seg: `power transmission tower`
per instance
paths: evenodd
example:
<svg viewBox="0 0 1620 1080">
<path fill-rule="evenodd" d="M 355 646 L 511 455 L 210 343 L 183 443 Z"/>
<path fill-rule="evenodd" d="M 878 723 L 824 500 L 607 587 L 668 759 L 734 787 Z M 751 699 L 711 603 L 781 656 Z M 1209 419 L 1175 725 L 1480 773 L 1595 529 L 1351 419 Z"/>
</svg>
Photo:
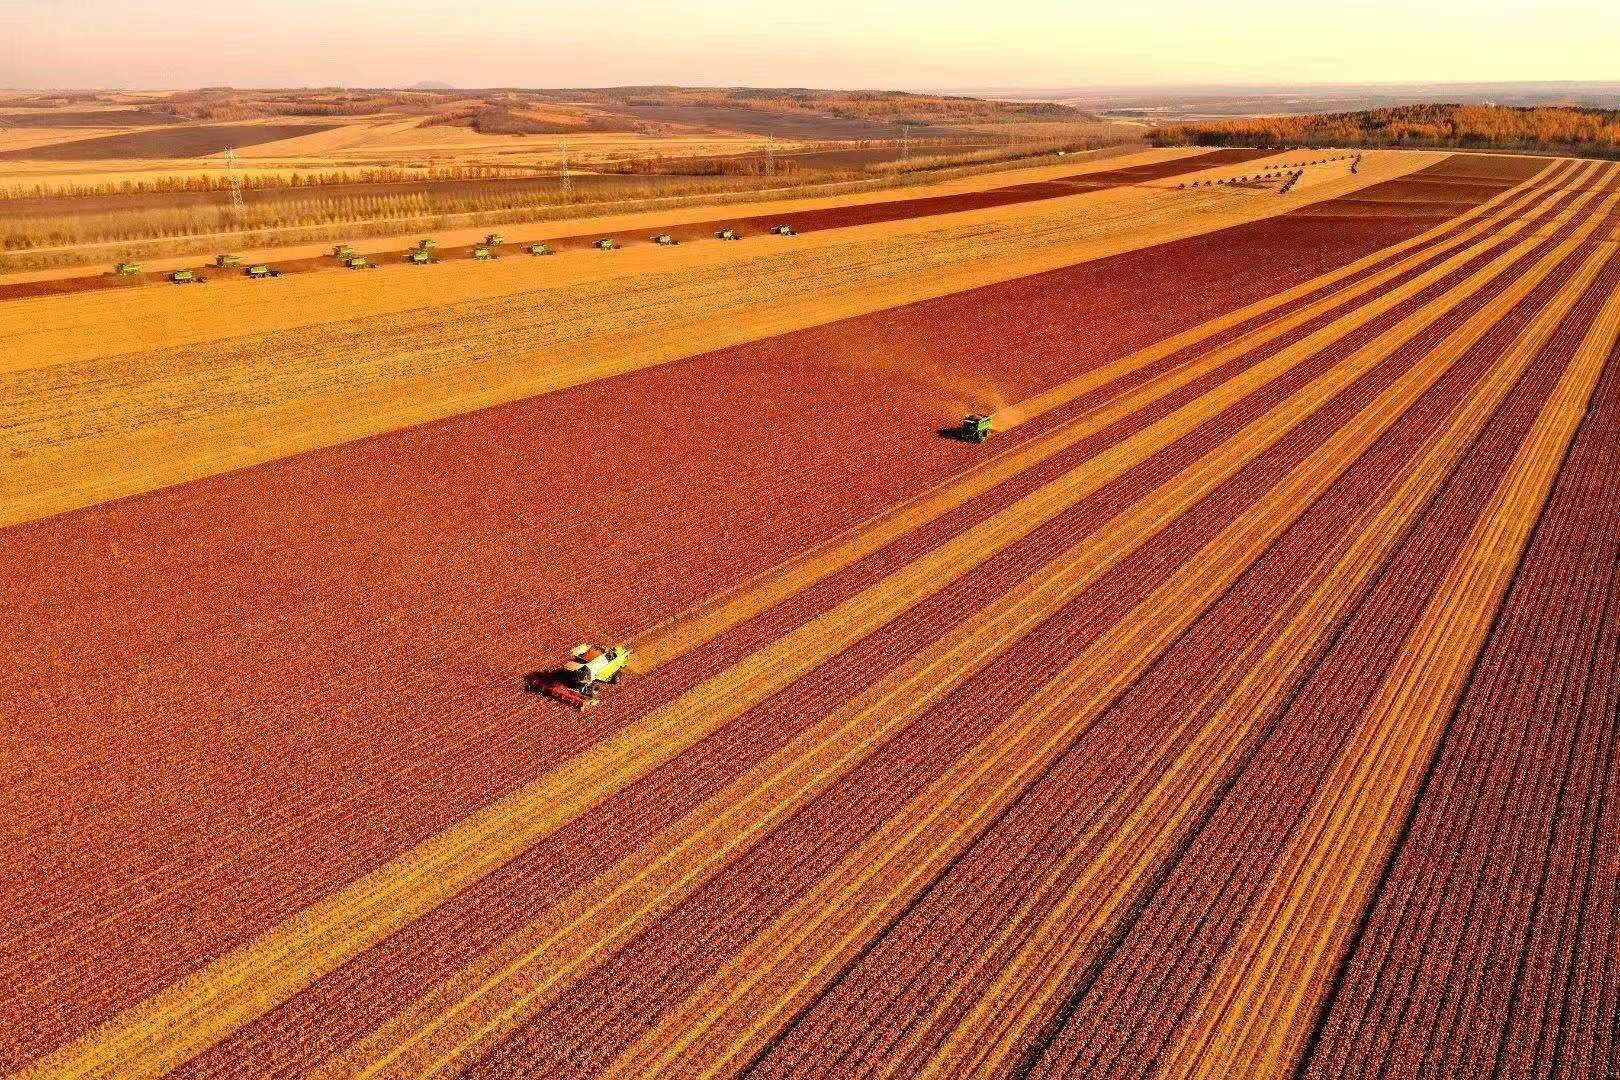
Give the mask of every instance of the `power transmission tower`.
<svg viewBox="0 0 1620 1080">
<path fill-rule="evenodd" d="M 240 220 L 244 213 L 243 178 L 238 166 L 234 148 L 226 148 L 226 159 L 229 172 L 229 192 L 231 212 L 236 219 Z"/>
<path fill-rule="evenodd" d="M 559 141 L 559 149 L 561 154 L 560 165 L 560 189 L 564 203 L 571 201 L 572 182 L 569 170 L 567 145 L 565 141 Z"/>
</svg>

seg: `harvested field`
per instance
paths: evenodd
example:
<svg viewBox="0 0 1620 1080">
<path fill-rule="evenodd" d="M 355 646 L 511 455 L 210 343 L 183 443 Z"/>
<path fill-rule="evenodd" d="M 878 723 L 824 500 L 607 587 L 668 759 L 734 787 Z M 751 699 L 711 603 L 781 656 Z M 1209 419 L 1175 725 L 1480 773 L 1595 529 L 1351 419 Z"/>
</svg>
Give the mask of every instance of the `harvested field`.
<svg viewBox="0 0 1620 1080">
<path fill-rule="evenodd" d="M 898 139 L 904 134 L 900 125 L 866 120 L 741 106 L 699 105 L 627 105 L 625 114 L 636 120 L 672 124 L 711 130 L 797 139 L 847 140 L 860 139 Z M 962 129 L 949 129 L 954 134 Z"/>
<path fill-rule="evenodd" d="M 52 144 L 48 146 L 0 152 L 0 160 L 18 159 L 64 161 L 121 159 L 198 158 L 220 153 L 228 148 L 249 146 L 318 133 L 339 126 L 335 124 L 305 123 L 279 124 L 199 125 L 152 127 L 122 134 Z"/>
<path fill-rule="evenodd" d="M 1620 165 L 1453 156 L 1303 206 L 1149 244 L 994 280 L 887 303 L 655 366 L 622 366 L 552 392 L 0 530 L 0 585 L 13 602 L 0 631 L 0 715 L 10 719 L 0 898 L 0 1067 L 32 1075 L 1077 1076 L 1601 1075 L 1616 1052 L 1614 664 L 1620 633 L 1620 258 L 1612 238 Z M 520 677 L 582 639 L 631 643 L 632 673 L 589 713 L 521 692 Z M 996 228 L 1069 231 L 1113 197 L 1149 237 L 1161 188 L 954 210 L 983 251 Z M 220 422 L 181 388 L 205 380 L 105 345 L 97 377 Z M 308 353 L 287 320 L 236 340 L 179 317 L 156 332 L 228 370 L 236 347 Z M 526 339 L 561 331 L 443 296 L 448 317 Z M 994 409 L 999 432 L 978 448 L 934 434 L 969 409 Z M 23 300 L 60 335 L 80 305 L 168 291 Z M 333 337 L 337 353 L 401 347 L 378 341 L 399 310 Z M 68 438 L 49 401 L 40 395 L 28 423 Z M 1194 198 L 1283 201 L 1268 192 L 1213 191 Z M 943 219 L 919 238 L 962 244 Z"/>
</svg>

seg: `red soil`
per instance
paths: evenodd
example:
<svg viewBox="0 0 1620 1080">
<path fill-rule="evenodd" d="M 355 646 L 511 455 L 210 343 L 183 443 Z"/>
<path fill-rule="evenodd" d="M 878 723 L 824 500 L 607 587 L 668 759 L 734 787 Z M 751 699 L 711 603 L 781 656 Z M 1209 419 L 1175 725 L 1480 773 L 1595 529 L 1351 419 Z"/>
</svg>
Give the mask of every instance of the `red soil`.
<svg viewBox="0 0 1620 1080">
<path fill-rule="evenodd" d="M 2 962 L 15 981 L 0 1014 L 0 1062 L 23 1061 L 159 987 L 495 797 L 530 780 L 634 711 L 606 708 L 590 719 L 518 695 L 516 677 L 582 637 L 618 637 L 680 609 L 959 469 L 971 449 L 918 435 L 995 393 L 1010 401 L 1423 229 L 1434 219 L 1403 206 L 1386 218 L 1333 218 L 1320 209 L 713 354 L 695 360 L 82 511 L 0 532 L 0 571 L 12 606 L 0 639 L 11 662 L 0 675 L 0 715 L 28 719 L 10 734 L 18 769 L 8 784 Z M 1401 201 L 1422 190 L 1483 200 L 1540 164 L 1488 159 L 1452 162 L 1379 188 Z M 345 798 L 361 810 L 325 842 L 253 849 L 263 822 L 307 814 Z M 1074 296 L 1089 296 L 1087 334 L 1074 334 Z M 605 476 L 600 492 L 552 482 L 564 476 Z M 151 892 L 183 869 L 191 876 L 183 890 Z M 903 356 L 916 381 L 904 383 L 887 358 Z M 232 855 L 254 849 L 247 877 Z M 1020 336 L 1001 330 L 1015 312 Z"/>
</svg>

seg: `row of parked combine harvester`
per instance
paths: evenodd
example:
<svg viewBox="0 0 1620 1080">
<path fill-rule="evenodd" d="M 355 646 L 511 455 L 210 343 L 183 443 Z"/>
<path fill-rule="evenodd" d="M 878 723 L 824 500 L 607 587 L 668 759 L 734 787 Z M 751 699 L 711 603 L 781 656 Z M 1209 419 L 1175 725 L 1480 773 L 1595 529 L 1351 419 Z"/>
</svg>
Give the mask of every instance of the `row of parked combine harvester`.
<svg viewBox="0 0 1620 1080">
<path fill-rule="evenodd" d="M 280 277 L 282 272 L 267 264 L 259 263 L 243 266 L 239 255 L 218 254 L 211 268 L 217 270 L 241 269 L 242 276 L 255 280 Z M 329 255 L 346 269 L 375 269 L 379 264 L 350 245 L 336 244 Z M 438 245 L 432 238 L 424 238 L 402 258 L 406 264 L 427 265 L 440 261 L 435 255 Z M 497 249 L 506 243 L 506 238 L 498 233 L 491 233 L 479 244 L 471 248 L 467 257 L 481 261 L 491 261 L 498 257 Z M 168 280 L 175 284 L 196 284 L 208 281 L 200 270 L 182 269 L 168 274 Z M 542 242 L 523 245 L 520 252 L 533 256 L 556 255 L 556 249 Z M 119 276 L 134 276 L 142 273 L 141 263 L 121 262 L 115 265 L 112 272 Z M 606 251 L 619 250 L 622 246 L 616 237 L 606 236 L 593 242 L 592 247 Z M 660 233 L 648 239 L 658 246 L 676 246 L 681 242 L 669 233 Z M 716 232 L 716 240 L 731 241 L 743 239 L 740 230 L 728 227 Z M 795 236 L 797 231 L 789 224 L 780 224 L 769 230 L 770 235 Z"/>
<path fill-rule="evenodd" d="M 565 703 L 581 710 L 595 708 L 601 703 L 603 688 L 617 683 L 628 667 L 633 654 L 632 648 L 625 644 L 605 646 L 582 642 L 572 650 L 568 659 L 558 667 L 529 672 L 524 678 L 524 690 Z M 958 424 L 940 431 L 941 436 L 977 445 L 985 443 L 993 432 L 993 417 L 988 414 L 969 414 Z"/>
<path fill-rule="evenodd" d="M 1254 186 L 1268 186 L 1275 181 L 1282 181 L 1277 190 L 1279 194 L 1288 194 L 1304 175 L 1306 167 L 1349 161 L 1350 174 L 1357 174 L 1364 155 L 1357 153 L 1335 156 L 1298 163 L 1280 165 L 1265 173 L 1178 183 L 1178 189 L 1223 186 L 1243 187 Z"/>
</svg>

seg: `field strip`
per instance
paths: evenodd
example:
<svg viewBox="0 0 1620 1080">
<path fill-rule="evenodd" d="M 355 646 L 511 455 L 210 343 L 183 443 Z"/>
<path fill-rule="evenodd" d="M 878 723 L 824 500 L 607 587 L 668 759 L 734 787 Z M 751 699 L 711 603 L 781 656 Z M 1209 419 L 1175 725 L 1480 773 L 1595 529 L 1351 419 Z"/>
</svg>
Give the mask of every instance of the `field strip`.
<svg viewBox="0 0 1620 1080">
<path fill-rule="evenodd" d="M 757 595 L 740 600 L 724 594 L 719 600 L 730 606 L 730 610 L 705 628 L 707 632 L 695 642 L 691 637 L 693 618 L 690 614 L 636 640 L 638 652 L 638 666 L 651 667 L 644 661 L 649 652 L 656 658 L 671 655 L 671 650 L 682 650 L 709 638 L 748 615 L 797 591 L 810 581 L 818 580 L 888 542 L 894 537 L 925 521 L 932 520 L 945 510 L 938 506 L 930 508 L 921 520 L 912 517 L 904 524 L 893 521 L 909 508 L 929 497 L 930 493 L 925 494 L 883 515 L 887 522 L 874 521 L 850 531 L 845 538 L 834 541 L 790 565 L 795 570 L 821 558 L 829 548 L 855 538 L 855 534 L 870 529 L 879 524 L 894 526 L 878 536 L 863 536 L 853 549 L 840 552 L 791 580 L 781 580 L 769 582 L 775 597 L 761 597 Z M 1018 460 L 1003 463 L 1007 455 L 1001 455 L 982 466 L 978 466 L 966 477 L 974 483 L 971 492 L 955 493 L 945 506 L 954 506 L 972 495 L 988 489 L 1036 460 L 1020 449 Z M 1164 347 L 1182 348 L 1194 344 L 1198 337 L 1217 332 L 1226 324 L 1227 320 L 1221 320 L 1202 329 L 1178 336 L 1164 346 L 1156 346 L 1147 352 L 1156 357 Z M 1509 204 L 1516 206 L 1527 200 L 1543 186 L 1537 177 L 1500 196 L 1498 204 L 1505 210 Z M 152 890 L 173 888 L 186 882 L 188 876 L 183 875 L 152 882 Z M 1239 347 L 1225 349 L 1212 363 L 1220 363 L 1238 354 Z M 1317 282 L 1337 280 L 1351 267 L 1325 276 Z M 1264 312 L 1246 309 L 1232 317 L 1237 320 Z M 697 610 L 699 616 L 721 605 L 710 603 Z M 949 488 L 958 481 L 952 480 L 936 487 L 935 492 Z M 1252 344 L 1268 339 L 1262 336 L 1244 340 L 1244 344 Z M 1455 223 L 1449 223 L 1430 231 L 1438 235 Z M 1482 206 L 1463 217 L 1485 213 L 1488 207 Z M 1252 305 L 1255 310 L 1274 306 L 1268 303 Z M 275 832 L 266 834 L 266 842 L 274 842 Z M 1376 255 L 1362 261 L 1370 264 L 1380 256 Z M 1086 434 L 1096 430 L 1096 424 L 1086 427 Z M 1408 245 L 1395 245 L 1390 251 L 1400 250 Z M 1547 172 L 1560 173 L 1562 165 Z M 1114 417 L 1103 418 L 1104 423 L 1112 422 Z M 1063 446 L 1071 445 L 1073 440 L 1064 440 Z M 1411 243 L 1418 243 L 1422 238 L 1415 238 Z M 1309 282 L 1302 290 L 1311 287 Z M 268 823 L 260 823 L 261 829 Z M 669 630 L 678 625 L 678 630 Z"/>
<path fill-rule="evenodd" d="M 826 880 L 776 923 L 782 933 L 763 932 L 679 1006 L 677 1015 L 660 1025 L 660 1032 L 679 1033 L 679 1040 L 666 1045 L 656 1032 L 622 1061 L 622 1076 L 655 1075 L 666 1069 L 683 1076 L 725 1073 L 747 1061 L 769 1038 L 769 1029 L 818 992 L 813 983 L 839 967 L 910 895 L 916 882 L 928 880 L 971 837 L 961 829 L 951 834 L 952 843 L 931 846 L 916 839 L 930 821 L 988 820 L 1006 801 L 965 807 L 952 801 L 971 787 L 958 776 L 948 776 L 913 801 L 908 810 L 927 819 L 911 833 L 900 816 L 845 861 L 843 872 Z M 1335 434 L 1221 537 L 1244 537 L 1252 530 L 1271 529 L 1255 556 L 1298 515 L 1272 508 L 1299 505 L 1299 512 L 1342 475 L 1368 446 L 1502 315 L 1493 304 L 1397 381 L 1349 427 Z M 1053 731 L 1046 725 L 1054 714 L 1046 709 L 1037 728 L 1050 737 L 1038 752 L 1027 747 L 1008 729 L 984 741 L 986 745 L 1014 748 L 1010 760 L 1034 771 L 1084 728 L 1112 700 L 1117 683 L 1107 682 L 1088 699 L 1079 695 L 1124 657 L 1144 668 L 1157 653 L 1142 655 L 1127 643 L 1132 635 L 1150 633 L 1140 608 L 1041 690 L 1036 699 L 1082 700 L 1087 707 L 1075 710 L 1073 725 Z M 1174 580 L 1201 585 L 1241 572 L 1252 559 L 1239 559 L 1217 542 L 1179 570 Z M 1192 621 L 1203 608 L 1183 598 L 1166 602 L 1165 618 Z M 720 1047 L 701 1041 L 710 1027 L 729 1023 L 735 1028 Z M 902 881 L 885 881 L 881 871 L 892 862 L 907 868 Z M 825 927 L 838 918 L 865 920 L 856 928 Z M 857 886 L 880 891 L 858 899 Z M 981 759 L 961 766 L 965 770 L 987 765 Z M 1007 797 L 1009 787 L 996 788 L 995 800 Z M 837 937 L 811 942 L 817 932 Z M 1514 302 L 1532 289 L 1525 284 Z"/>
<path fill-rule="evenodd" d="M 521 1020 L 593 961 L 645 927 L 720 869 L 731 857 L 825 789 L 867 755 L 1152 536 L 1223 477 L 1234 473 L 1281 434 L 1258 422 L 1229 443 L 1040 570 L 968 623 L 960 626 L 806 732 L 591 885 L 412 1006 L 331 1065 L 332 1075 L 370 1072 L 383 1067 L 394 1076 L 448 1068 L 437 1056 L 446 1052 L 462 1063 Z M 1301 398 L 1308 412 L 1340 389 L 1348 368 L 1325 391 L 1314 384 L 1272 415 L 1274 423 L 1297 424 Z"/>
<path fill-rule="evenodd" d="M 1310 355 L 1310 338 L 1240 375 L 1047 486 L 761 650 L 530 785 L 508 796 L 310 907 L 266 935 L 227 954 L 45 1059 L 39 1068 L 58 1075 L 155 1075 L 171 1068 L 253 1019 L 497 867 L 786 685 L 1084 498 L 1115 475 L 1205 422 Z M 1371 358 L 1419 333 L 1431 320 L 1486 284 L 1537 242 L 1524 241 L 1357 353 Z"/>
<path fill-rule="evenodd" d="M 11 524 L 568 388 L 746 343 L 1225 229 L 1299 208 L 1273 194 L 1224 195 L 1137 187 L 1092 193 L 1005 208 L 965 211 L 940 219 L 858 226 L 771 243 L 635 249 L 554 269 L 543 258 L 445 264 L 428 280 L 404 267 L 371 275 L 311 275 L 229 290 L 228 304 L 199 303 L 206 290 L 166 289 L 142 294 L 137 305 L 119 291 L 0 304 L 0 339 L 7 342 L 3 394 L 25 420 L 0 432 L 0 524 Z M 1331 180 L 1319 192 L 1324 200 L 1419 167 L 1423 161 L 1391 160 L 1388 175 Z"/>
<path fill-rule="evenodd" d="M 1463 231 L 1440 247 L 1399 262 L 1353 286 L 1324 296 L 1310 305 L 1255 330 L 1034 441 L 1007 452 L 935 486 L 762 575 L 636 636 L 632 643 L 636 651 L 635 670 L 649 672 L 877 550 L 1150 403 L 1248 351 L 1281 336 L 1341 304 L 1385 284 L 1441 251 L 1451 250 L 1493 229 L 1490 242 L 1499 242 L 1530 226 L 1530 219 L 1500 223 L 1532 199 L 1551 190 L 1527 183 L 1502 195 L 1501 211 Z M 1321 289 L 1425 240 L 1427 233 L 1214 321 L 1184 332 L 1090 372 L 1009 410 L 1026 420 L 1078 398 L 1140 368 L 1170 356 Z M 1454 221 L 1430 231 L 1437 235 L 1456 225 Z"/>
<path fill-rule="evenodd" d="M 992 986 L 971 1007 L 934 1056 L 932 1072 L 965 1065 L 992 1070 L 1013 1059 L 1024 1048 L 1016 1020 L 1048 998 L 1070 963 L 1130 901 L 1132 890 L 1174 840 L 1178 824 L 1218 786 L 1225 764 L 1239 753 L 1251 728 L 1272 709 L 1284 683 L 1283 675 L 1302 660 L 1399 538 L 1410 515 L 1438 488 L 1600 270 L 1607 257 L 1598 251 L 1534 320 L 1452 416 L 1447 428 L 1426 444 L 1421 455 L 1406 466 L 1394 494 L 1348 536 L 1336 542 L 1335 566 L 1299 594 L 1306 598 L 1298 616 L 1281 612 L 1293 625 L 1257 661 L 1244 655 L 1227 668 L 1243 674 L 1236 688 L 1214 687 L 1203 703 L 1219 705 L 1193 739 L 1146 791 L 1127 790 L 1074 846 L 1082 850 L 1091 842 L 1103 847 L 1083 868 L 1054 862 L 1043 887 L 1065 889 L 1062 897 L 1034 926 L 1011 920 L 1027 944 L 1003 967 Z M 1026 907 L 1033 906 L 1042 890 L 1032 889 Z"/>
<path fill-rule="evenodd" d="M 1240 937 L 1225 951 L 1219 971 L 1185 1023 L 1160 1072 L 1166 1076 L 1279 1076 L 1291 1071 L 1303 1045 L 1320 992 L 1377 873 L 1393 845 L 1402 810 L 1414 796 L 1424 763 L 1431 757 L 1452 705 L 1459 697 L 1581 421 L 1605 363 L 1620 337 L 1619 289 L 1606 302 L 1532 430 L 1392 668 L 1351 743 L 1292 835 Z"/>
<path fill-rule="evenodd" d="M 970 626 L 953 631 L 929 650 L 817 725 L 687 819 L 643 848 L 642 853 L 507 942 L 392 1021 L 332 1066 L 337 1076 L 387 1064 L 392 1075 L 434 1071 L 451 1063 L 434 1059 L 432 1045 L 448 1042 L 450 1054 L 463 1063 L 584 968 L 680 900 L 668 890 L 693 891 L 737 851 L 823 789 L 1031 627 L 1025 616 L 1017 633 L 1002 629 L 1003 610 L 995 604 Z M 1234 472 L 1270 443 L 1243 445 L 1253 429 L 1146 499 L 1009 594 L 1040 593 L 1054 585 L 1065 586 L 1057 602 L 1066 602 L 1212 487 L 1210 471 Z M 1324 400 L 1341 389 L 1348 371 L 1339 371 L 1331 389 L 1307 388 Z M 628 911 L 603 906 L 622 898 L 641 908 Z M 463 1032 L 449 1039 L 439 1030 L 454 1021 Z M 682 835 L 695 819 L 700 832 L 683 840 Z M 420 1052 L 412 1052 L 413 1041 L 435 1040 Z M 827 753 L 839 754 L 835 768 L 825 765 Z M 479 1010 L 470 1018 L 457 1015 L 476 1005 Z M 686 848 L 686 861 L 669 865 Z"/>
</svg>

